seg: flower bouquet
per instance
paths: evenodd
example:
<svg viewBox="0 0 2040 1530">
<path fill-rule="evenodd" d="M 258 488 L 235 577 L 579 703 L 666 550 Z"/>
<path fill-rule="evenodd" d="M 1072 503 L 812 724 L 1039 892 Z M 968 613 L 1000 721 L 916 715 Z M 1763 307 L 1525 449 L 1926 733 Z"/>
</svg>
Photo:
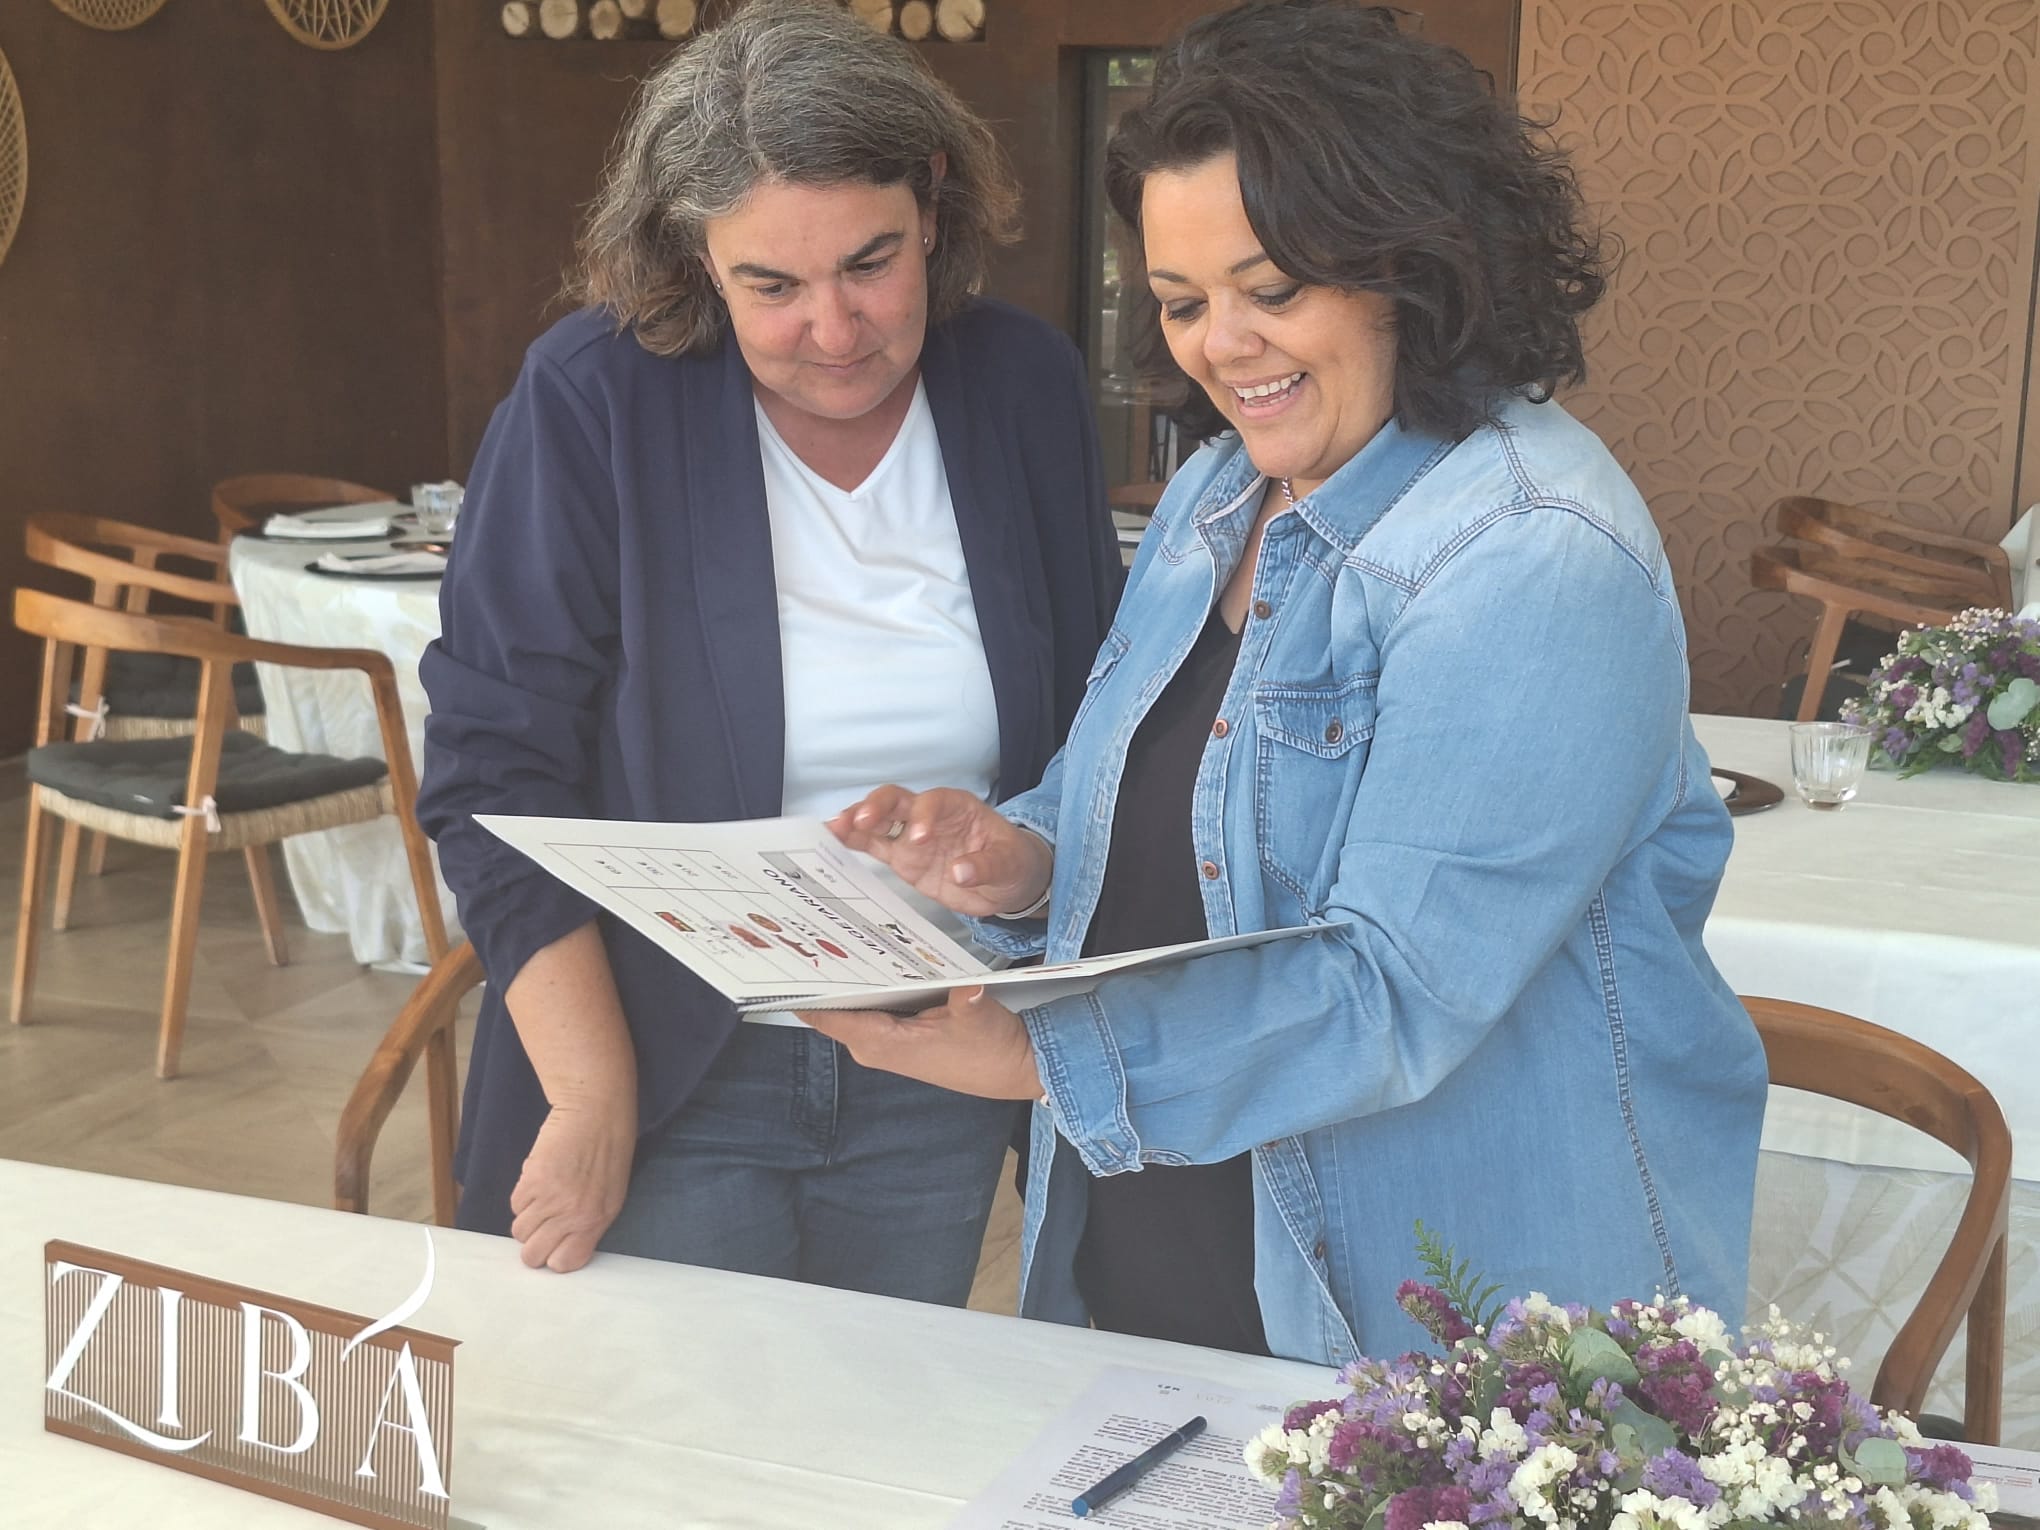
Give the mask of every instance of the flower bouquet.
<svg viewBox="0 0 2040 1530">
<path fill-rule="evenodd" d="M 1878 752 L 1906 776 L 1947 760 L 1997 780 L 2040 781 L 2040 621 L 1981 607 L 1964 611 L 1947 626 L 1905 630 L 1896 648 L 1869 677 L 1864 697 L 1843 703 L 1841 717 L 1871 728 Z"/>
<path fill-rule="evenodd" d="M 1606 1314 L 1532 1295 L 1501 1304 L 1495 1285 L 1480 1289 L 1420 1225 L 1417 1243 L 1432 1280 L 1404 1282 L 1398 1301 L 1446 1351 L 1356 1362 L 1340 1373 L 1349 1396 L 1298 1404 L 1246 1446 L 1246 1461 L 1257 1476 L 1280 1485 L 1278 1530 L 1446 1530 L 1543 1525 L 1559 1530 L 1746 1530 L 1773 1525 L 1831 1526 L 1838 1530 L 1986 1530 L 1995 1490 L 1970 1483 L 1971 1460 L 1953 1445 L 1926 1443 L 1911 1420 L 1879 1410 L 1849 1387 L 1833 1348 L 1772 1315 L 1738 1345 L 1715 1313 L 1684 1300 L 1619 1303 Z"/>
</svg>

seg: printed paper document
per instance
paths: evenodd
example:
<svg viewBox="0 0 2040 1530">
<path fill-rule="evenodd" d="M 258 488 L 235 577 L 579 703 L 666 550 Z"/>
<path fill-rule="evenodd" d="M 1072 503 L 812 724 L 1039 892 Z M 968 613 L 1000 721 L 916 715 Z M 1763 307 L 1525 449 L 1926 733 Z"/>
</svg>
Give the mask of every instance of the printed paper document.
<svg viewBox="0 0 2040 1530">
<path fill-rule="evenodd" d="M 1061 1530 L 1080 1525 L 1122 1530 L 1246 1530 L 1273 1522 L 1276 1488 L 1251 1476 L 1242 1455 L 1246 1440 L 1282 1418 L 1288 1394 L 1246 1395 L 1234 1387 L 1114 1366 L 1102 1373 L 1092 1387 L 1041 1432 L 998 1479 L 951 1520 L 948 1530 Z M 1073 1499 L 1149 1445 L 1199 1414 L 1207 1419 L 1207 1430 L 1156 1466 L 1135 1487 L 1085 1519 L 1071 1512 Z"/>
<path fill-rule="evenodd" d="M 908 902 L 901 885 L 877 861 L 844 848 L 819 820 L 789 818 L 697 825 L 476 814 L 475 821 L 656 943 L 735 1003 L 741 1012 L 846 1009 L 919 1010 L 941 1002 L 955 985 L 1024 989 L 1001 997 L 1014 1008 L 1089 989 L 1105 974 L 1316 932 L 1318 927 L 1291 927 L 1045 966 L 997 970 L 944 934 Z"/>
</svg>

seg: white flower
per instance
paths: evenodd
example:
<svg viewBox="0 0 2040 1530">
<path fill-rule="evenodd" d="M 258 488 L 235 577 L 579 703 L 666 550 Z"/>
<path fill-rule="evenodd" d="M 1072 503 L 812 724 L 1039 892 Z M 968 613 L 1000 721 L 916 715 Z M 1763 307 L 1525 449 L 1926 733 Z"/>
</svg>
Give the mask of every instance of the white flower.
<svg viewBox="0 0 2040 1530">
<path fill-rule="evenodd" d="M 1710 1309 L 1696 1306 L 1673 1322 L 1673 1331 L 1680 1336 L 1692 1340 L 1703 1353 L 1709 1350 L 1728 1352 L 1732 1347 L 1732 1340 L 1720 1316 Z"/>
<path fill-rule="evenodd" d="M 1483 1459 L 1492 1459 L 1498 1456 L 1511 1458 L 1520 1457 L 1527 1448 L 1527 1434 L 1507 1408 L 1497 1407 L 1491 1412 L 1489 1428 L 1481 1432 L 1479 1439 L 1479 1453 Z"/>
<path fill-rule="evenodd" d="M 1709 1514 L 1682 1497 L 1662 1498 L 1647 1491 L 1637 1490 L 1624 1495 L 1620 1501 L 1622 1513 L 1645 1530 L 1655 1526 L 1667 1530 L 1708 1530 Z"/>
<path fill-rule="evenodd" d="M 1516 1469 L 1507 1486 L 1508 1495 L 1517 1503 L 1526 1517 L 1557 1526 L 1560 1520 L 1558 1510 L 1552 1505 L 1545 1491 L 1553 1482 L 1571 1472 L 1578 1465 L 1578 1458 L 1572 1450 L 1553 1442 L 1538 1446 Z"/>
<path fill-rule="evenodd" d="M 1809 1488 L 1795 1479 L 1790 1461 L 1769 1455 L 1762 1443 L 1738 1429 L 1743 1438 L 1699 1459 L 1701 1472 L 1722 1491 L 1722 1500 L 1733 1518 L 1766 1519 L 1803 1501 Z M 1822 1477 L 1823 1468 L 1816 1467 L 1815 1479 Z"/>
<path fill-rule="evenodd" d="M 1942 1492 L 1919 1484 L 1908 1484 L 1893 1494 L 1904 1510 L 1920 1509 L 1925 1511 L 1932 1530 L 1987 1530 L 1988 1524 L 1982 1504 L 1971 1504 L 1951 1493 Z M 1982 1499 L 1989 1484 L 1978 1484 L 1978 1499 Z M 1995 1494 L 1990 1492 L 1990 1507 L 1995 1508 Z"/>
<path fill-rule="evenodd" d="M 1422 1530 L 1470 1530 L 1464 1522 L 1455 1520 L 1441 1520 L 1439 1521 L 1427 1521 Z"/>
<path fill-rule="evenodd" d="M 1290 1461 L 1289 1436 L 1280 1422 L 1269 1425 L 1247 1441 L 1242 1453 L 1247 1466 L 1256 1476 L 1269 1481 L 1281 1481 Z"/>
<path fill-rule="evenodd" d="M 1521 1300 L 1521 1307 L 1526 1318 L 1548 1322 L 1564 1331 L 1570 1332 L 1571 1319 L 1562 1307 L 1554 1303 L 1542 1292 L 1533 1291 Z"/>
</svg>

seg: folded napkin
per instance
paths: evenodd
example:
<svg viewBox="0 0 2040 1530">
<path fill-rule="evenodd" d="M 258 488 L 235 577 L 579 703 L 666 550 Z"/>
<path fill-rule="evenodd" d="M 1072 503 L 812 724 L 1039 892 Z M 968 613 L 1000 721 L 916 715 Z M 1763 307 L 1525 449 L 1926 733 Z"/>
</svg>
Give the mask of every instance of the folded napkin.
<svg viewBox="0 0 2040 1530">
<path fill-rule="evenodd" d="M 363 539 L 386 535 L 390 529 L 390 512 L 400 507 L 393 504 L 345 505 L 295 513 L 280 513 L 269 516 L 262 525 L 265 535 L 293 539 Z"/>
<path fill-rule="evenodd" d="M 444 554 L 415 551 L 396 551 L 384 554 L 346 555 L 329 552 L 317 558 L 315 566 L 322 571 L 353 574 L 443 574 L 448 563 Z"/>
</svg>

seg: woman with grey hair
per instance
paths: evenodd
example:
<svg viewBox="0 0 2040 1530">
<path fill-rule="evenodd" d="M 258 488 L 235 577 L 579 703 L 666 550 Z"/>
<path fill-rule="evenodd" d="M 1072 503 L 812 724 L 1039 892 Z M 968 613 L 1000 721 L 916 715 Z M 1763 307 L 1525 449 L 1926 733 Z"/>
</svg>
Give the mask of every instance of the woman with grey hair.
<svg viewBox="0 0 2040 1530">
<path fill-rule="evenodd" d="M 860 1068 L 838 1045 L 800 1026 L 739 1025 L 730 1006 L 680 966 L 473 824 L 476 812 L 692 822 L 835 812 L 884 780 L 960 784 L 994 802 L 1032 786 L 1071 723 L 1120 575 L 1079 357 L 1045 324 L 978 295 L 989 247 L 1012 237 L 1017 194 L 990 134 L 903 44 L 876 35 L 832 5 L 758 0 L 678 53 L 643 86 L 582 237 L 578 310 L 536 340 L 481 446 L 442 599 L 443 631 L 421 666 L 430 699 L 420 811 L 490 980 L 473 1045 L 460 1141 L 461 1225 L 514 1235 L 527 1265 L 573 1270 L 599 1248 L 957 1304 L 966 1297 L 1014 1108 Z"/>
</svg>

